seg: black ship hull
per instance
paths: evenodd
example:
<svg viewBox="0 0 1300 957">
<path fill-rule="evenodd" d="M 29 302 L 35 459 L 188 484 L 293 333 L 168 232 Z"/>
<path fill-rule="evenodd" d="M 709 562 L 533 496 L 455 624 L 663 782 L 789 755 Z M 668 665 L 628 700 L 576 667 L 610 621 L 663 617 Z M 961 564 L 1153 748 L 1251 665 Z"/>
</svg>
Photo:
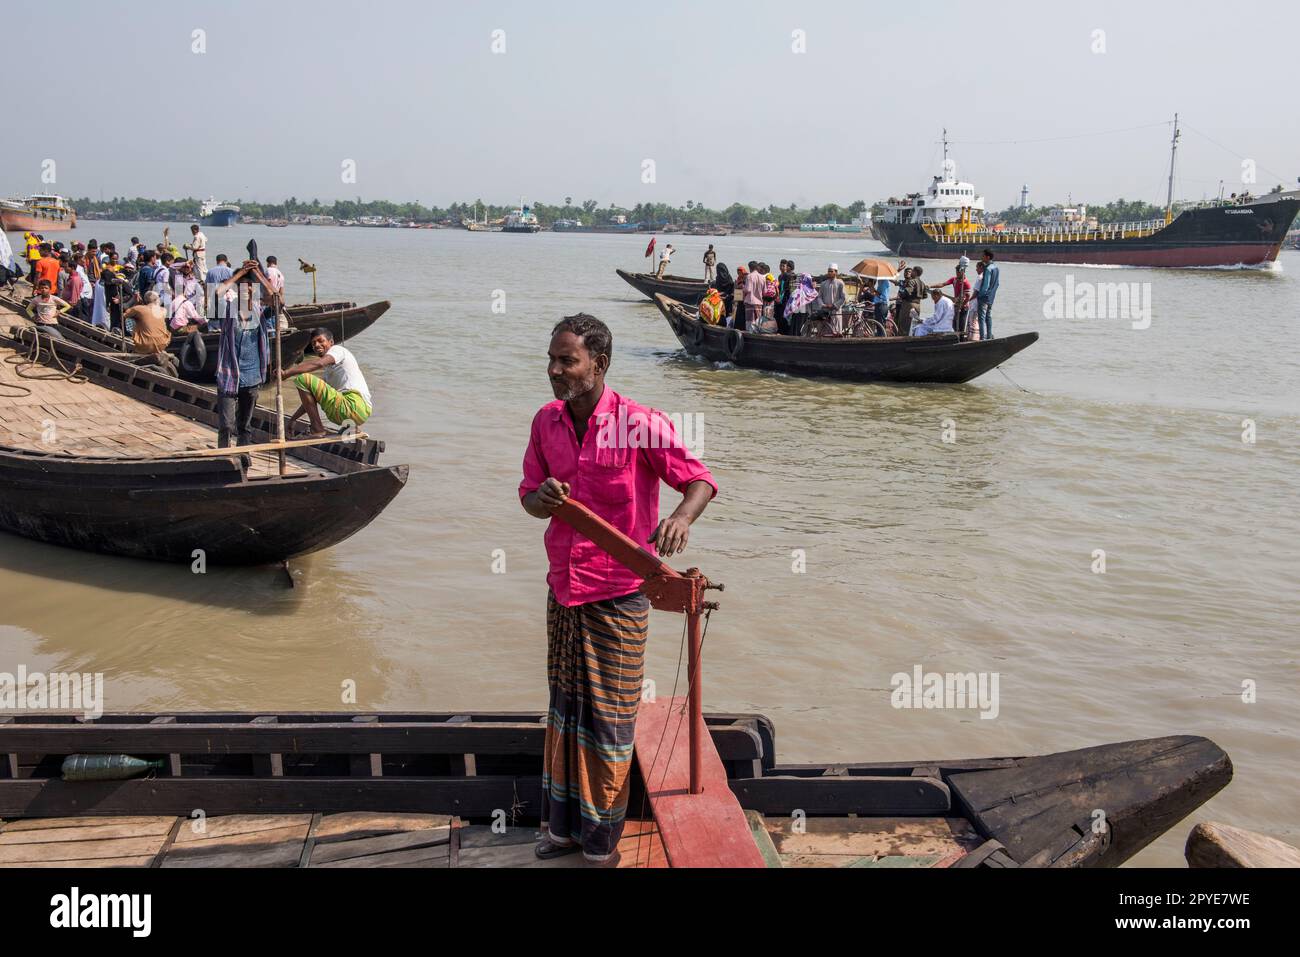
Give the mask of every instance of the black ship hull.
<svg viewBox="0 0 1300 957">
<path fill-rule="evenodd" d="M 992 249 L 998 261 L 1066 264 L 1165 267 L 1261 266 L 1276 259 L 1291 225 L 1300 210 L 1300 200 L 1288 197 L 1269 202 L 1187 209 L 1165 227 L 1142 237 L 1094 239 L 1033 239 L 1010 232 L 933 238 L 918 225 L 876 221 L 872 234 L 899 257 L 947 259 L 965 255 L 976 259 L 984 248 Z"/>
</svg>

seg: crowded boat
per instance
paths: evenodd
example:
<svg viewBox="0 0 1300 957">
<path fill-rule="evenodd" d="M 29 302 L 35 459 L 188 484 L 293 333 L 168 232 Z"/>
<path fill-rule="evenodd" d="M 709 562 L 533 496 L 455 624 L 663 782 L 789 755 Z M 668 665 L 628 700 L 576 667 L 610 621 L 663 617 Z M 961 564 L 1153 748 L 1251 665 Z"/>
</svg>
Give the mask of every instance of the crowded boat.
<svg viewBox="0 0 1300 957">
<path fill-rule="evenodd" d="M 971 262 L 964 254 L 956 263 L 952 277 L 930 286 L 922 266 L 899 261 L 897 267 L 879 259 L 865 259 L 850 271 L 848 284 L 837 263 L 831 262 L 820 276 L 798 269 L 794 261 L 782 259 L 774 272 L 766 262 L 753 260 L 737 267 L 734 277 L 726 264 L 718 261 L 711 245 L 704 259 L 707 290 L 698 307 L 700 319 L 709 324 L 750 333 L 819 338 L 896 337 L 957 334 L 962 342 L 992 339 L 992 311 L 1001 278 L 993 251 L 985 249 L 970 276 Z"/>
</svg>

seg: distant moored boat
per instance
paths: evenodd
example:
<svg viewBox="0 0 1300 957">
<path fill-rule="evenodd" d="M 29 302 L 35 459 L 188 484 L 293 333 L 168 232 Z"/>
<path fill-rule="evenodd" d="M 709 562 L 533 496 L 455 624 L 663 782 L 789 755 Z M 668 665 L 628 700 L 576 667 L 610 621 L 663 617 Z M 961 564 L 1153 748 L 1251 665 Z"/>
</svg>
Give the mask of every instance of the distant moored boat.
<svg viewBox="0 0 1300 957">
<path fill-rule="evenodd" d="M 77 220 L 76 213 L 64 197 L 51 194 L 35 194 L 25 199 L 0 199 L 0 230 L 17 232 L 29 230 L 43 232 L 69 230 L 75 228 Z"/>
</svg>

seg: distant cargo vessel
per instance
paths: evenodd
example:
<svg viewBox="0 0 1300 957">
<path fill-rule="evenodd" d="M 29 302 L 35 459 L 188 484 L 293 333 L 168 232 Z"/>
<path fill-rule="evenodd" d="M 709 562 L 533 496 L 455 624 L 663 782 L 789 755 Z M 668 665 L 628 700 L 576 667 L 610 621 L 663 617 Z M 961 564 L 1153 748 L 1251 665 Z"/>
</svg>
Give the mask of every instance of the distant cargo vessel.
<svg viewBox="0 0 1300 957">
<path fill-rule="evenodd" d="M 1173 216 L 1173 172 L 1179 133 L 1175 116 L 1165 219 L 1134 223 L 1095 223 L 1084 216 L 1064 217 L 1036 226 L 990 226 L 983 223 L 984 201 L 969 182 L 957 181 L 944 135 L 944 170 L 934 178 L 925 195 L 914 193 L 886 204 L 885 213 L 874 221 L 871 233 L 894 253 L 905 258 L 955 258 L 962 255 L 977 256 L 987 246 L 1000 261 L 1092 265 L 1120 265 L 1157 267 L 1258 266 L 1275 260 L 1300 207 L 1300 190 L 1273 192 L 1260 197 L 1243 196 L 1186 207 Z"/>
<path fill-rule="evenodd" d="M 521 201 L 520 207 L 508 214 L 502 228 L 502 232 L 511 233 L 538 233 L 542 227 L 537 217 L 530 206 Z"/>
<path fill-rule="evenodd" d="M 634 233 L 642 230 L 643 226 L 640 222 L 627 222 L 625 214 L 617 214 L 610 223 L 598 225 L 586 225 L 577 220 L 558 219 L 552 226 L 552 231 L 563 232 L 608 233 Z"/>
<path fill-rule="evenodd" d="M 23 199 L 0 199 L 0 230 L 17 232 L 26 231 L 48 232 L 74 229 L 77 221 L 76 212 L 63 197 L 50 194 L 39 194 Z"/>
<path fill-rule="evenodd" d="M 200 218 L 202 225 L 213 227 L 226 227 L 234 225 L 239 222 L 240 212 L 240 206 L 228 203 L 218 203 L 215 198 L 211 197 L 201 204 Z"/>
</svg>

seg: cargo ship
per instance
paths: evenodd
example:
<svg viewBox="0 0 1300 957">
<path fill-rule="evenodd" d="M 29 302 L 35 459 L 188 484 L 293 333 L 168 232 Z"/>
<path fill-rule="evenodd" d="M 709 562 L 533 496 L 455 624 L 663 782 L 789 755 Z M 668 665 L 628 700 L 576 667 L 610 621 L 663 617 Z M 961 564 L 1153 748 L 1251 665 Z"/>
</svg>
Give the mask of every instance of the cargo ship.
<svg viewBox="0 0 1300 957">
<path fill-rule="evenodd" d="M 50 194 L 39 194 L 23 199 L 0 199 L 0 230 L 18 232 L 24 231 L 47 232 L 75 229 L 77 220 L 76 213 L 64 197 Z"/>
<path fill-rule="evenodd" d="M 1082 217 L 1064 217 L 1034 226 L 986 224 L 983 196 L 977 196 L 971 183 L 957 180 L 944 133 L 944 166 L 924 194 L 914 193 L 885 204 L 885 212 L 873 222 L 872 235 L 902 258 L 939 258 L 976 257 L 987 247 L 1001 261 L 1063 264 L 1168 267 L 1262 266 L 1275 260 L 1300 209 L 1300 190 L 1276 191 L 1257 197 L 1244 193 L 1229 199 L 1184 206 L 1174 215 L 1173 192 L 1174 166 L 1179 135 L 1175 116 L 1166 211 L 1163 220 L 1127 223 L 1098 223 Z"/>
<path fill-rule="evenodd" d="M 240 207 L 229 203 L 218 203 L 215 198 L 211 197 L 202 203 L 200 213 L 200 221 L 203 226 L 216 227 L 227 227 L 239 223 Z"/>
<path fill-rule="evenodd" d="M 502 231 L 508 233 L 538 233 L 542 227 L 537 217 L 530 206 L 521 201 L 520 206 L 506 216 Z"/>
</svg>

